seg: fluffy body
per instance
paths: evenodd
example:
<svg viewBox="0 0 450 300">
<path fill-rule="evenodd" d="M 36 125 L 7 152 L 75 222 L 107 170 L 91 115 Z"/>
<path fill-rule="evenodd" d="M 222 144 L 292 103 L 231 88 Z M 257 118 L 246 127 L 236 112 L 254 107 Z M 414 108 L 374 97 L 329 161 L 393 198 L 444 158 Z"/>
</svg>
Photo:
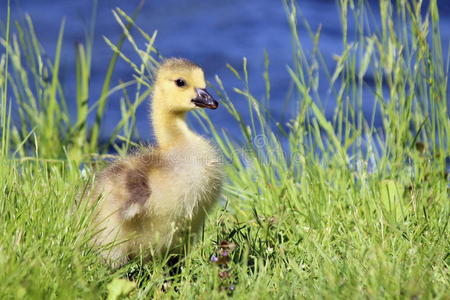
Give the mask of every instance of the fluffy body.
<svg viewBox="0 0 450 300">
<path fill-rule="evenodd" d="M 205 87 L 203 72 L 199 67 L 188 61 L 179 59 L 169 59 L 160 67 L 155 84 L 152 107 L 152 121 L 158 145 L 119 160 L 109 166 L 97 176 L 89 199 L 96 211 L 93 226 L 98 233 L 93 241 L 102 248 L 101 254 L 114 266 L 120 266 L 141 253 L 146 258 L 172 253 L 180 254 L 185 251 L 185 247 L 198 233 L 208 212 L 216 201 L 220 194 L 222 179 L 221 159 L 214 147 L 205 139 L 191 131 L 185 121 L 185 113 L 197 107 L 190 101 L 196 96 L 196 89 Z M 186 81 L 186 86 L 180 87 L 173 83 L 180 78 Z"/>
</svg>

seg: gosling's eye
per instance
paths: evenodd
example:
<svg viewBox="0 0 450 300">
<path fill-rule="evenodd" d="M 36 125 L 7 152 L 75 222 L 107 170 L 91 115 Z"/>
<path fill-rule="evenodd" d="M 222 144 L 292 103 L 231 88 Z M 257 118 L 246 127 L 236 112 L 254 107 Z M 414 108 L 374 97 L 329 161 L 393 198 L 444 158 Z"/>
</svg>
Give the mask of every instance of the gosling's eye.
<svg viewBox="0 0 450 300">
<path fill-rule="evenodd" d="M 180 78 L 180 79 L 175 80 L 175 84 L 179 87 L 184 87 L 186 84 L 185 80 L 184 80 Z"/>
</svg>

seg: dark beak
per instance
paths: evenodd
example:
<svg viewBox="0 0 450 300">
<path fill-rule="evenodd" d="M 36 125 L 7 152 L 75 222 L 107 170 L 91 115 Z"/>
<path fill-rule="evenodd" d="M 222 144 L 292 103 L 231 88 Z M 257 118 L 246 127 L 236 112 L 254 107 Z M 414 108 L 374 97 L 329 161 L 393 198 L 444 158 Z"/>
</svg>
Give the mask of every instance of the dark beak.
<svg viewBox="0 0 450 300">
<path fill-rule="evenodd" d="M 196 88 L 197 96 L 197 97 L 191 100 L 197 107 L 213 109 L 216 109 L 218 106 L 218 102 L 204 89 Z"/>
</svg>

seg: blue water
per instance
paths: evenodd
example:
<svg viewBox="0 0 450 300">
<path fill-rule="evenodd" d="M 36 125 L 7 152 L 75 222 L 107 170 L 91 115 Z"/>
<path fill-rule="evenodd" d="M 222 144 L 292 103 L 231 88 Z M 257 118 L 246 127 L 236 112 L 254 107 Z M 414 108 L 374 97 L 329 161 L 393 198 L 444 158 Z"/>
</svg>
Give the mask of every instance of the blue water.
<svg viewBox="0 0 450 300">
<path fill-rule="evenodd" d="M 247 57 L 250 76 L 250 86 L 256 97 L 264 97 L 265 89 L 262 74 L 264 70 L 264 49 L 268 52 L 270 59 L 271 97 L 271 111 L 275 120 L 284 123 L 291 117 L 292 107 L 284 105 L 290 82 L 286 67 L 291 64 L 292 58 L 291 36 L 282 2 L 275 0 L 211 0 L 207 1 L 193 0 L 168 0 L 160 1 L 148 0 L 145 4 L 137 20 L 138 24 L 149 33 L 158 30 L 156 47 L 164 57 L 174 56 L 185 57 L 204 67 L 208 80 L 213 81 L 216 74 L 222 78 L 236 106 L 242 109 L 242 113 L 247 117 L 247 104 L 244 99 L 231 91 L 233 86 L 242 87 L 226 67 L 227 62 L 239 69 L 242 65 L 242 58 Z M 66 0 L 53 1 L 45 0 L 11 0 L 13 18 L 20 18 L 26 13 L 31 15 L 38 36 L 48 56 L 52 58 L 55 50 L 58 32 L 62 19 L 66 18 L 61 76 L 70 104 L 69 108 L 75 113 L 75 65 L 74 44 L 85 40 L 85 31 L 90 19 L 93 1 L 87 0 L 70 1 Z M 90 101 L 95 101 L 98 97 L 112 51 L 103 40 L 104 35 L 114 42 L 118 41 L 121 31 L 111 12 L 113 8 L 120 7 L 130 15 L 140 1 L 99 0 L 98 4 L 94 43 Z M 301 0 L 300 5 L 301 13 L 315 31 L 322 24 L 320 48 L 330 69 L 334 66 L 333 55 L 342 53 L 342 42 L 338 9 L 334 0 Z M 107 137 L 120 118 L 119 102 L 121 94 L 117 93 L 111 96 L 102 133 L 102 137 Z M 447 49 L 450 39 L 450 1 L 439 1 L 441 12 L 441 28 L 444 48 Z M 209 113 L 216 125 L 232 133 L 237 130 L 237 126 L 223 108 Z M 151 131 L 148 120 L 148 105 L 143 105 L 137 113 L 138 128 L 143 140 L 151 140 Z M 114 74 L 114 82 L 132 80 L 132 70 L 125 62 L 119 62 Z M 308 53 L 312 50 L 312 44 L 307 32 L 303 26 L 299 26 L 300 35 L 303 39 L 304 47 Z M 0 0 L 0 14 L 3 21 L 7 0 Z M 324 85 L 320 90 L 321 95 L 326 95 L 328 87 Z M 131 47 L 125 46 L 125 52 L 132 53 Z M 371 1 L 376 13 L 377 1 Z"/>
</svg>

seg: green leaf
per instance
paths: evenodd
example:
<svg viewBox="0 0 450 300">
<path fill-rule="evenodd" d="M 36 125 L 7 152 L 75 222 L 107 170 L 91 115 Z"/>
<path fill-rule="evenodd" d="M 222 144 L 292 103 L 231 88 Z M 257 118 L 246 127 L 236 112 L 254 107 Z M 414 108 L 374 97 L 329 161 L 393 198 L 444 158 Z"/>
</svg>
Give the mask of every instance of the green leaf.
<svg viewBox="0 0 450 300">
<path fill-rule="evenodd" d="M 381 203 L 383 207 L 383 212 L 387 218 L 392 220 L 396 222 L 400 222 L 404 216 L 404 207 L 402 201 L 402 197 L 404 189 L 402 185 L 396 181 L 392 180 L 383 180 L 380 184 L 380 191 Z"/>
<path fill-rule="evenodd" d="M 107 299 L 110 300 L 114 300 L 119 299 L 123 296 L 126 296 L 132 291 L 136 288 L 136 283 L 134 282 L 123 279 L 115 278 L 107 285 L 108 292 L 108 296 Z"/>
</svg>

